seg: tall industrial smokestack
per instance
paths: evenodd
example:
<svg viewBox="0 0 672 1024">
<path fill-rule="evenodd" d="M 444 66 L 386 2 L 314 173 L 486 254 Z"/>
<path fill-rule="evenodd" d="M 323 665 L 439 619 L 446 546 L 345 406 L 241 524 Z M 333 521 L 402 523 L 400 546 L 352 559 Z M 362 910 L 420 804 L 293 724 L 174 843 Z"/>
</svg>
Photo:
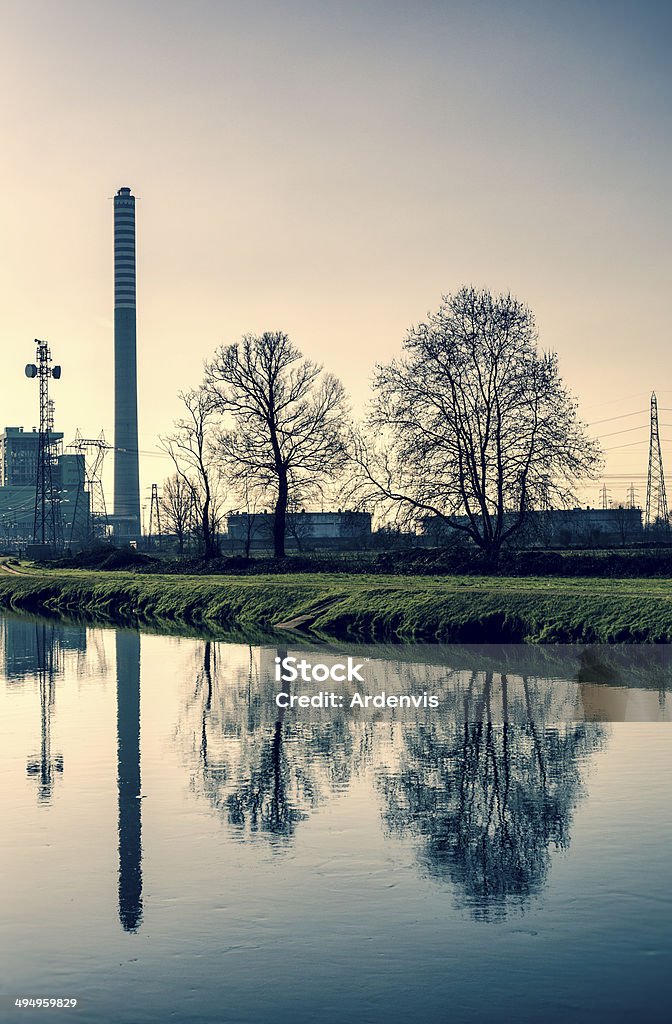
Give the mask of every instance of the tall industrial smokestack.
<svg viewBox="0 0 672 1024">
<path fill-rule="evenodd" d="M 128 187 L 119 189 L 114 199 L 114 282 L 115 368 L 114 509 L 115 535 L 131 538 L 140 536 L 140 513 L 137 400 L 136 331 L 135 216 L 135 198 Z"/>
</svg>

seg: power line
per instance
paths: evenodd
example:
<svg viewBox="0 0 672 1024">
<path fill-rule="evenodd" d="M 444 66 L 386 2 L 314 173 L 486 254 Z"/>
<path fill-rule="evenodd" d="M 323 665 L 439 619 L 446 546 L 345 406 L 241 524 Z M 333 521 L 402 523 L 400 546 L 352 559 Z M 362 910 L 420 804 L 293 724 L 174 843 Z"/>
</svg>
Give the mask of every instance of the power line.
<svg viewBox="0 0 672 1024">
<path fill-rule="evenodd" d="M 604 449 L 605 452 L 613 451 L 625 448 L 627 448 L 648 443 L 649 439 L 645 438 L 644 439 Z M 672 442 L 666 440 L 662 443 L 668 444 L 672 443 Z"/>
<path fill-rule="evenodd" d="M 636 393 L 611 399 L 598 403 L 591 403 L 582 407 L 587 408 L 600 408 L 608 405 L 612 405 L 621 402 L 629 401 L 635 398 L 643 398 L 644 396 L 642 392 L 638 392 Z"/>
<path fill-rule="evenodd" d="M 647 429 L 647 423 L 642 424 L 631 428 L 624 428 L 620 430 L 610 432 L 605 434 L 597 435 L 598 439 L 610 437 L 629 432 L 637 431 L 638 430 Z"/>
<path fill-rule="evenodd" d="M 647 409 L 637 411 L 610 417 L 588 423 L 587 426 L 592 426 L 616 420 L 631 417 L 637 415 L 647 414 Z"/>
</svg>

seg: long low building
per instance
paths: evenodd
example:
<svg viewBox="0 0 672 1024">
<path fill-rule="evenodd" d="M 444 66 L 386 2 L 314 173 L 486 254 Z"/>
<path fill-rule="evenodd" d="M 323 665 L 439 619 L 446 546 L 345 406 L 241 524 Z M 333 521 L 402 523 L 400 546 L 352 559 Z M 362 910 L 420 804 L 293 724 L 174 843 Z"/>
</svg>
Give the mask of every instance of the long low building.
<svg viewBox="0 0 672 1024">
<path fill-rule="evenodd" d="M 286 546 L 290 549 L 302 550 L 320 548 L 335 548 L 362 547 L 371 537 L 371 513 L 339 510 L 335 512 L 308 512 L 288 513 L 286 521 Z M 230 547 L 234 552 L 273 547 L 273 534 L 274 514 L 269 512 L 253 513 L 242 512 L 230 514 L 227 518 L 227 534 Z"/>
<path fill-rule="evenodd" d="M 515 545 L 529 547 L 558 547 L 622 546 L 644 540 L 644 534 L 641 509 L 619 507 L 607 509 L 583 508 L 542 510 L 530 512 L 525 526 L 516 537 Z M 431 543 L 441 544 L 461 533 L 439 516 L 428 516 L 421 521 L 422 536 Z M 467 516 L 458 516 L 456 521 L 467 524 Z"/>
</svg>

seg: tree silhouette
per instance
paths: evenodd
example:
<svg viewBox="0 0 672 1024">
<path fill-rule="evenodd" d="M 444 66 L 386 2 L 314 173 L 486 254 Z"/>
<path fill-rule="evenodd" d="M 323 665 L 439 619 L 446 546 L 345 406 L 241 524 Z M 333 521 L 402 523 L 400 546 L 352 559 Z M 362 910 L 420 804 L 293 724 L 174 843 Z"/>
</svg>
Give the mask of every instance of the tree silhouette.
<svg viewBox="0 0 672 1024">
<path fill-rule="evenodd" d="M 273 539 L 275 557 L 284 557 L 287 510 L 307 497 L 321 492 L 324 482 L 332 480 L 345 462 L 344 429 L 347 409 L 343 387 L 333 375 L 324 373 L 322 367 L 303 357 L 283 332 L 267 332 L 259 336 L 245 335 L 239 343 L 219 348 L 206 370 L 206 388 L 214 407 L 221 416 L 230 418 L 233 428 L 220 433 L 219 454 L 226 472 L 234 487 L 240 488 L 241 481 L 252 481 L 265 490 L 270 489 L 274 495 Z"/>
<path fill-rule="evenodd" d="M 495 561 L 503 544 L 520 532 L 530 510 L 575 503 L 575 482 L 596 473 L 600 463 L 600 447 L 588 438 L 576 415 L 576 403 L 561 381 L 556 354 L 538 351 L 536 326 L 531 311 L 511 295 L 493 296 L 488 291 L 465 287 L 452 296 L 445 296 L 438 311 L 410 330 L 404 345 L 404 357 L 377 369 L 368 435 L 355 442 L 356 489 L 361 503 L 379 504 L 408 525 L 426 516 L 437 516 L 451 531 L 470 541 Z"/>
</svg>

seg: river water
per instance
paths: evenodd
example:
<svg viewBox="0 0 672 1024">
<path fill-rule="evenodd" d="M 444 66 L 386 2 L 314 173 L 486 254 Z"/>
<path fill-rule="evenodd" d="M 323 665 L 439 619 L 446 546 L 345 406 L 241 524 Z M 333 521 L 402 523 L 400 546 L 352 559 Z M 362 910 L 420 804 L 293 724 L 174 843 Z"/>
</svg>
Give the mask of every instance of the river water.
<svg viewBox="0 0 672 1024">
<path fill-rule="evenodd" d="M 670 1020 L 671 935 L 672 743 L 667 649 L 367 648 L 271 648 L 7 617 L 0 619 L 2 846 L 2 1020 L 68 1019 L 83 1022 L 306 1022 L 664 1021 Z M 274 682 L 275 658 L 307 658 L 332 667 L 353 654 L 365 682 Z M 438 709 L 350 706 L 355 695 L 437 695 Z M 275 696 L 328 690 L 346 699 L 337 707 L 280 708 Z M 15 999 L 77 998 L 75 1009 L 16 1008 Z"/>
</svg>

